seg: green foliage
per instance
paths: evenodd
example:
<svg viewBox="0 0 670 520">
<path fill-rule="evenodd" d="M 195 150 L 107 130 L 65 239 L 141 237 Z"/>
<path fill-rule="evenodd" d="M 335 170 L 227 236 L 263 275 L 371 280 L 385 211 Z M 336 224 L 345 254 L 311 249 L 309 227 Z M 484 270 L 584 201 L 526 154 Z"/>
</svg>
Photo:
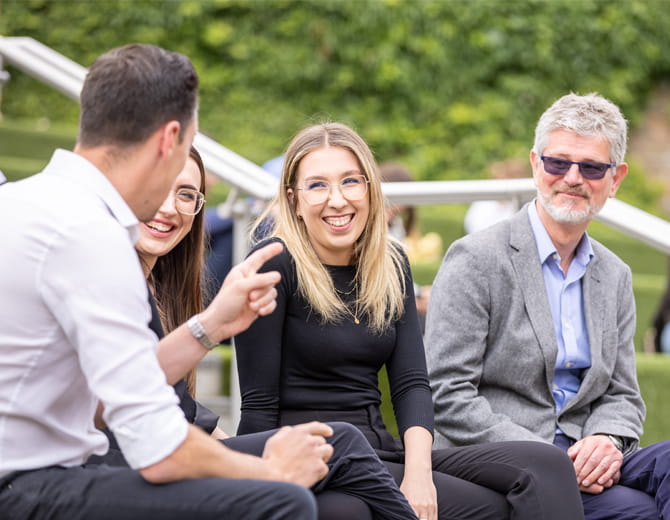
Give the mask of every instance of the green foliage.
<svg viewBox="0 0 670 520">
<path fill-rule="evenodd" d="M 667 397 L 670 391 L 669 383 L 670 379 L 670 356 L 662 354 L 639 354 L 637 358 L 637 366 L 638 380 L 643 398 L 647 407 L 644 431 L 641 441 L 642 447 L 650 444 L 668 439 L 668 432 L 670 432 L 670 417 L 667 413 Z"/>
<path fill-rule="evenodd" d="M 419 179 L 457 179 L 485 177 L 490 161 L 527 154 L 537 117 L 551 101 L 568 91 L 598 91 L 618 103 L 634 124 L 652 84 L 670 71 L 670 25 L 667 0 L 551 0 L 105 0 L 0 0 L 0 35 L 33 37 L 85 66 L 108 48 L 134 41 L 153 43 L 190 55 L 202 75 L 201 128 L 231 148 L 258 163 L 279 154 L 293 134 L 305 124 L 329 118 L 353 124 L 371 144 L 380 160 L 392 159 L 406 163 Z M 13 118 L 38 117 L 76 121 L 76 106 L 14 70 L 13 80 L 5 89 L 3 111 Z M 655 190 L 645 188 L 642 174 L 640 187 L 627 195 L 647 206 L 656 202 Z"/>
<path fill-rule="evenodd" d="M 76 138 L 76 128 L 71 125 L 52 125 L 45 119 L 34 121 L 10 121 L 6 119 L 0 122 L 0 168 L 9 180 L 16 180 L 33 174 L 41 170 L 47 163 L 54 149 L 59 148 L 72 149 Z"/>
</svg>

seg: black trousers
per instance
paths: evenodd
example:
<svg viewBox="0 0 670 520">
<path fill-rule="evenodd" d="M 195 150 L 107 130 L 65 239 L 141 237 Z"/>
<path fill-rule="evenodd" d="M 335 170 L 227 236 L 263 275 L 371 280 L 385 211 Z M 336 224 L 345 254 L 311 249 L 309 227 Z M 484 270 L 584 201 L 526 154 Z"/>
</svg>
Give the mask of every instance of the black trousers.
<svg viewBox="0 0 670 520">
<path fill-rule="evenodd" d="M 443 520 L 505 520 L 580 520 L 584 518 L 583 510 L 572 463 L 565 453 L 554 446 L 536 442 L 515 441 L 450 448 L 432 451 L 433 480 L 437 489 L 439 518 Z M 404 474 L 404 451 L 400 441 L 392 438 L 385 427 L 378 407 L 371 406 L 365 409 L 350 411 L 306 411 L 302 410 L 282 411 L 280 418 L 281 424 L 295 424 L 312 420 L 334 420 L 350 422 L 361 430 L 400 485 Z"/>
<path fill-rule="evenodd" d="M 117 520 L 121 519 L 134 520 L 222 519 L 287 520 L 291 519 L 312 520 L 316 518 L 316 505 L 313 494 L 308 490 L 297 485 L 257 480 L 208 479 L 188 480 L 161 485 L 149 484 L 135 471 L 128 468 L 103 465 L 87 465 L 73 468 L 53 467 L 14 474 L 0 482 L 0 518 L 10 520 Z"/>
<path fill-rule="evenodd" d="M 330 422 L 335 434 L 327 440 L 334 446 L 334 455 L 328 463 L 330 470 L 327 476 L 312 488 L 317 498 L 319 520 L 339 519 L 344 520 L 362 520 L 374 518 L 380 520 L 412 520 L 416 518 L 387 468 L 358 429 L 346 422 Z M 261 455 L 265 440 L 270 434 L 261 433 L 232 437 L 223 441 L 230 448 L 250 454 Z M 255 439 L 259 435 L 264 439 L 262 444 Z"/>
<path fill-rule="evenodd" d="M 333 510 L 335 504 L 340 504 L 347 510 L 361 512 L 362 517 L 352 516 L 348 519 L 369 517 L 400 520 L 415 518 L 386 468 L 358 430 L 347 424 L 332 424 L 335 434 L 328 440 L 334 446 L 334 454 L 329 463 L 330 470 L 327 476 L 310 490 L 291 484 L 258 480 L 244 480 L 213 478 L 184 481 L 161 485 L 152 485 L 143 480 L 138 472 L 122 466 L 114 467 L 105 464 L 104 458 L 83 466 L 70 468 L 54 467 L 15 473 L 0 480 L 0 519 L 47 519 L 88 520 L 92 519 L 167 520 L 179 519 L 312 520 L 317 519 L 317 502 L 314 494 Z M 226 439 L 225 444 L 238 451 L 261 455 L 266 441 L 274 431 Z"/>
</svg>

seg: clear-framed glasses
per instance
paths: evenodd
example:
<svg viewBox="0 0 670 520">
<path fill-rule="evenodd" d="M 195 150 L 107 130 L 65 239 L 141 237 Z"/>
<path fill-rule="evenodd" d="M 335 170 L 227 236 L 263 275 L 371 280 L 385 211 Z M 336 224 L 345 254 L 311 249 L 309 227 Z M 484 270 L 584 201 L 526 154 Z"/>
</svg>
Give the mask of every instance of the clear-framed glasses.
<svg viewBox="0 0 670 520">
<path fill-rule="evenodd" d="M 615 166 L 615 164 L 604 163 L 588 161 L 571 161 L 566 159 L 546 156 L 541 156 L 544 166 L 545 172 L 555 175 L 565 175 L 569 170 L 573 164 L 577 164 L 581 174 L 585 179 L 594 180 L 602 179 L 605 175 L 608 169 Z"/>
<path fill-rule="evenodd" d="M 343 198 L 352 201 L 362 200 L 366 195 L 369 181 L 365 176 L 360 175 L 352 175 L 344 178 L 339 182 L 334 184 L 330 184 L 323 180 L 319 179 L 309 179 L 303 182 L 301 186 L 296 189 L 302 190 L 305 201 L 309 204 L 314 205 L 323 203 L 329 198 L 332 187 L 337 186 Z"/>
<path fill-rule="evenodd" d="M 174 198 L 175 208 L 179 213 L 187 215 L 196 215 L 202 208 L 205 202 L 205 199 L 203 194 L 195 189 L 191 188 L 179 188 L 174 194 Z"/>
</svg>

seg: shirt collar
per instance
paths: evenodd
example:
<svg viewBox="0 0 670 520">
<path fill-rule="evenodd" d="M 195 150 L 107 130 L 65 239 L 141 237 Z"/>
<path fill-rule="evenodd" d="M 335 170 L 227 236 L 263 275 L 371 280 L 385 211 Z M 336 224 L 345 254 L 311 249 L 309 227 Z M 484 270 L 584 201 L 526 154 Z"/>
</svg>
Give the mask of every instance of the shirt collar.
<svg viewBox="0 0 670 520">
<path fill-rule="evenodd" d="M 531 226 L 535 239 L 541 264 L 544 264 L 548 258 L 554 255 L 558 258 L 558 254 L 556 249 L 544 226 L 539 217 L 536 206 L 536 198 L 528 206 L 528 213 Z M 595 256 L 590 239 L 585 231 L 577 246 L 575 254 L 575 260 L 584 266 L 588 265 L 593 257 Z"/>
<path fill-rule="evenodd" d="M 125 201 L 104 174 L 88 160 L 79 154 L 63 149 L 57 149 L 54 153 L 52 159 L 44 170 L 44 174 L 56 175 L 84 187 L 98 196 L 105 205 L 112 216 L 128 231 L 131 241 L 135 243 L 139 235 L 138 227 L 139 221 Z"/>
</svg>

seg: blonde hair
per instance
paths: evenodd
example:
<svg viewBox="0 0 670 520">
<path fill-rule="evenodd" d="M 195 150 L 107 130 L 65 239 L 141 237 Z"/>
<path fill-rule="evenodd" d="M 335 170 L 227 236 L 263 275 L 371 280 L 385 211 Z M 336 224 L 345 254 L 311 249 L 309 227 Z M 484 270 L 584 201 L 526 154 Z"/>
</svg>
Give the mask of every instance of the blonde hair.
<svg viewBox="0 0 670 520">
<path fill-rule="evenodd" d="M 338 147 L 349 151 L 356 157 L 363 175 L 369 180 L 369 192 L 370 212 L 364 230 L 354 246 L 353 263 L 356 268 L 355 282 L 357 289 L 356 307 L 367 315 L 369 328 L 379 334 L 404 312 L 405 278 L 405 262 L 400 245 L 388 235 L 385 213 L 385 201 L 382 193 L 379 171 L 371 151 L 363 139 L 352 129 L 340 123 L 324 123 L 305 128 L 294 137 L 287 149 L 283 166 L 280 189 L 270 208 L 260 217 L 259 222 L 267 215 L 273 206 L 278 207 L 278 213 L 271 234 L 282 240 L 295 262 L 300 293 L 325 322 L 338 322 L 347 315 L 345 305 L 337 294 L 329 273 L 318 257 L 310 241 L 304 221 L 298 218 L 295 207 L 295 197 L 289 198 L 289 188 L 295 195 L 297 172 L 301 160 L 312 151 L 326 147 Z"/>
</svg>

